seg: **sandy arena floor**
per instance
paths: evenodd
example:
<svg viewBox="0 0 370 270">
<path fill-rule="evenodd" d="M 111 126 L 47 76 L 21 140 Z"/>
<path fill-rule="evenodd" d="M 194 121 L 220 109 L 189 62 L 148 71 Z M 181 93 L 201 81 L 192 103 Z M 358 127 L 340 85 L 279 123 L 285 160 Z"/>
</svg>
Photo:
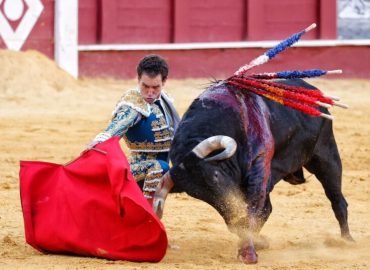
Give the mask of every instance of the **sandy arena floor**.
<svg viewBox="0 0 370 270">
<path fill-rule="evenodd" d="M 88 79 L 76 81 L 60 70 L 49 60 L 35 52 L 19 53 L 0 50 L 0 127 L 2 132 L 0 148 L 0 269 L 154 269 L 336 269 L 370 269 L 370 126 L 368 118 L 370 114 L 370 80 L 332 80 L 316 79 L 310 81 L 327 94 L 340 96 L 342 101 L 350 106 L 349 110 L 333 108 L 335 134 L 343 162 L 343 190 L 349 205 L 349 225 L 356 244 L 341 241 L 339 234 L 339 227 L 321 186 L 314 176 L 305 175 L 309 179 L 304 185 L 294 186 L 281 182 L 272 193 L 273 212 L 261 233 L 270 240 L 270 248 L 259 252 L 259 263 L 254 266 L 243 265 L 236 258 L 238 238 L 229 232 L 221 217 L 208 205 L 183 194 L 171 194 L 168 199 L 163 220 L 171 243 L 180 246 L 179 250 L 170 249 L 162 262 L 155 264 L 137 263 L 71 256 L 41 254 L 25 243 L 22 216 L 19 195 L 19 160 L 40 160 L 61 163 L 65 163 L 78 155 L 95 135 L 105 127 L 115 104 L 125 89 L 136 86 L 136 81 L 94 80 Z M 166 87 L 174 99 L 181 115 L 209 80 L 170 80 Z"/>
</svg>

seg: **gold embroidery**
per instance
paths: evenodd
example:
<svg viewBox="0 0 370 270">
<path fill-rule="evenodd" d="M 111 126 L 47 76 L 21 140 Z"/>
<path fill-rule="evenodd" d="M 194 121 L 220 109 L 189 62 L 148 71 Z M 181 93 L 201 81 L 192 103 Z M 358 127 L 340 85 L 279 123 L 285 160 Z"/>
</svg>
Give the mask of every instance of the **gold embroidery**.
<svg viewBox="0 0 370 270">
<path fill-rule="evenodd" d="M 131 90 L 123 97 L 122 101 L 125 105 L 129 106 L 137 111 L 139 110 L 131 105 L 134 104 L 141 109 L 144 109 L 144 105 L 148 105 L 149 111 L 156 117 L 153 119 L 151 118 L 152 135 L 148 133 L 149 137 L 146 141 L 136 141 L 135 138 L 131 138 L 131 142 L 128 138 L 126 134 L 123 135 L 124 140 L 125 140 L 128 147 L 131 151 L 154 152 L 164 152 L 169 151 L 170 146 L 173 138 L 173 132 L 167 123 L 164 115 L 160 109 L 160 107 L 155 104 L 150 105 L 145 102 L 141 97 L 139 91 L 135 90 Z"/>
<path fill-rule="evenodd" d="M 126 92 L 126 94 L 122 97 L 120 102 L 118 103 L 121 104 L 125 104 L 136 110 L 146 116 L 146 117 L 149 116 L 150 112 L 150 108 L 149 104 L 145 102 L 140 93 L 138 90 L 134 89 L 135 90 L 130 90 Z"/>
<path fill-rule="evenodd" d="M 149 173 L 146 178 L 146 180 L 147 180 L 151 181 L 159 178 L 162 177 L 162 170 L 159 172 L 153 173 Z"/>
<path fill-rule="evenodd" d="M 152 129 L 157 130 L 155 129 L 160 129 L 164 126 L 167 126 L 167 124 L 164 118 L 162 118 L 164 117 L 160 118 L 157 120 L 155 120 L 151 123 Z"/>
<path fill-rule="evenodd" d="M 154 142 L 156 143 L 150 142 L 131 142 L 126 138 L 128 137 L 124 136 L 125 141 L 128 147 L 131 151 L 140 151 L 144 152 L 147 151 L 151 151 L 162 152 L 169 151 L 171 144 L 172 140 L 165 141 L 161 142 Z"/>
<path fill-rule="evenodd" d="M 156 160 L 157 158 L 157 154 L 153 153 L 132 153 L 129 158 L 130 163 L 135 163 L 142 162 L 144 160 Z"/>
<path fill-rule="evenodd" d="M 173 137 L 173 132 L 171 130 L 167 129 L 168 130 L 159 131 L 155 132 L 154 135 L 155 141 L 158 142 L 158 141 L 167 139 L 171 140 Z"/>
<path fill-rule="evenodd" d="M 155 154 L 139 153 L 133 153 L 130 157 L 130 167 L 133 175 L 136 181 L 140 181 L 144 180 L 143 189 L 144 196 L 151 198 L 152 195 L 160 181 L 164 173 L 160 161 L 156 160 L 157 156 Z M 154 159 L 148 159 L 152 157 Z"/>
<path fill-rule="evenodd" d="M 152 106 L 152 111 L 154 115 L 155 113 L 156 117 L 156 118 L 160 118 L 164 115 L 163 114 L 158 105 L 154 103 L 155 104 L 150 105 Z"/>
<path fill-rule="evenodd" d="M 136 180 L 136 181 L 145 180 L 143 179 L 153 180 L 153 179 L 162 177 L 163 171 L 163 170 L 160 164 L 157 160 L 153 159 L 151 160 L 146 158 L 152 157 L 151 156 L 153 155 L 133 154 L 132 154 L 130 158 L 130 167 L 133 174 Z"/>
</svg>

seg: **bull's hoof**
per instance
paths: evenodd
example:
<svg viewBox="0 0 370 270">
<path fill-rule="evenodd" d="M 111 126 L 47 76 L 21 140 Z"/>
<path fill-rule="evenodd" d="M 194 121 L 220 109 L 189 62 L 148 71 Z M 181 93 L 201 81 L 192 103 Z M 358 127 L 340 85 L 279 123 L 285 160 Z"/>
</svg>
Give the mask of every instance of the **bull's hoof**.
<svg viewBox="0 0 370 270">
<path fill-rule="evenodd" d="M 161 219 L 163 215 L 164 203 L 164 202 L 163 198 L 158 197 L 154 197 L 153 202 L 153 210 L 156 214 L 159 219 Z"/>
<path fill-rule="evenodd" d="M 238 255 L 238 259 L 242 262 L 246 264 L 256 264 L 258 260 L 258 256 L 255 250 L 252 246 L 247 246 L 239 249 Z"/>
<path fill-rule="evenodd" d="M 343 234 L 342 236 L 342 240 L 343 239 L 350 242 L 355 242 L 355 241 L 352 236 L 348 233 L 347 234 Z"/>
</svg>

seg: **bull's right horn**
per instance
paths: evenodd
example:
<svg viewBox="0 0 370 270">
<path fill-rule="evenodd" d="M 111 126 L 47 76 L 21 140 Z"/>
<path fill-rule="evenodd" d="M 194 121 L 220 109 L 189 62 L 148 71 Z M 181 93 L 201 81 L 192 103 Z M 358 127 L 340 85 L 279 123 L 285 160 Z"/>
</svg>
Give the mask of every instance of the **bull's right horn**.
<svg viewBox="0 0 370 270">
<path fill-rule="evenodd" d="M 207 155 L 216 150 L 225 149 L 225 150 L 218 154 L 209 158 L 206 158 L 205 161 L 219 160 L 223 160 L 231 157 L 235 152 L 237 148 L 237 146 L 236 141 L 232 138 L 228 136 L 220 135 L 216 136 L 213 136 L 206 139 L 201 142 L 192 150 L 199 158 L 204 159 Z"/>
</svg>

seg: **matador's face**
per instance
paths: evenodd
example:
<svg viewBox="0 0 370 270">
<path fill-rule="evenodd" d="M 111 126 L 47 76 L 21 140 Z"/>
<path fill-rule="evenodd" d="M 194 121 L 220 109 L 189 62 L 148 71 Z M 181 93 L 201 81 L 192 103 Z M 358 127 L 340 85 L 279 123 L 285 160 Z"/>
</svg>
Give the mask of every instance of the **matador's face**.
<svg viewBox="0 0 370 270">
<path fill-rule="evenodd" d="M 162 80 L 162 78 L 161 74 L 156 75 L 158 76 L 152 77 L 149 76 L 145 73 L 143 73 L 138 82 L 140 90 L 141 95 L 146 102 L 150 104 L 152 104 L 155 100 L 159 98 L 163 87 L 165 83 L 166 82 Z"/>
</svg>

